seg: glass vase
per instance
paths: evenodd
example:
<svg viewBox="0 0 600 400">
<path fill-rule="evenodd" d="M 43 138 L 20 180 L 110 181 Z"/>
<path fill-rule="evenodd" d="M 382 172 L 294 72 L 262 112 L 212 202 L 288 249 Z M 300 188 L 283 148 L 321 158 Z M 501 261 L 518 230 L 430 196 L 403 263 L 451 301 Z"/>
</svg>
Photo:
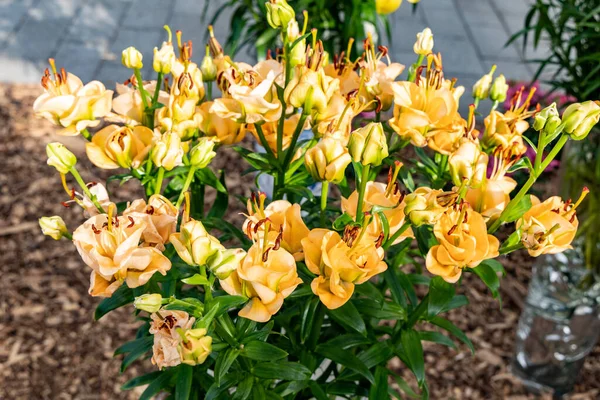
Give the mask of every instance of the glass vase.
<svg viewBox="0 0 600 400">
<path fill-rule="evenodd" d="M 597 342 L 600 335 L 599 303 L 600 299 L 600 282 L 597 275 L 586 267 L 580 249 L 576 249 L 560 254 L 541 257 L 534 266 L 525 306 L 518 324 L 515 347 L 515 356 L 512 367 L 514 374 L 520 378 L 529 389 L 538 392 L 552 391 L 557 398 L 572 391 L 586 356 L 590 353 Z"/>
</svg>

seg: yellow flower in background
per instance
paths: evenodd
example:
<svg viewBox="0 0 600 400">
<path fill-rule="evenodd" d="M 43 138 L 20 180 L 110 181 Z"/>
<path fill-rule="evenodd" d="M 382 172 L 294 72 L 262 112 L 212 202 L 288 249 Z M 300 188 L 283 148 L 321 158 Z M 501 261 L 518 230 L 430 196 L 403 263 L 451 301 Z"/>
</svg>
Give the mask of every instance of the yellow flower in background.
<svg viewBox="0 0 600 400">
<path fill-rule="evenodd" d="M 228 294 L 248 297 L 250 300 L 243 309 L 239 311 L 239 316 L 258 322 L 267 322 L 282 307 L 284 299 L 289 296 L 302 281 L 297 275 L 296 266 L 296 261 L 290 253 L 278 245 L 279 238 L 274 238 L 274 234 L 268 234 L 269 237 L 257 242 L 250 248 L 246 257 L 237 270 L 233 271 L 228 278 L 220 281 L 221 286 Z"/>
<path fill-rule="evenodd" d="M 337 232 L 324 229 L 313 229 L 306 238 L 302 240 L 305 256 L 305 261 L 309 270 L 317 276 L 311 283 L 311 288 L 314 294 L 319 296 L 322 303 L 329 309 L 337 309 L 347 302 L 354 292 L 355 285 L 366 282 L 372 277 L 387 270 L 387 264 L 383 261 L 384 251 L 369 235 L 363 234 L 357 230 L 347 230 L 342 238 Z"/>
<path fill-rule="evenodd" d="M 180 226 L 180 232 L 171 234 L 170 240 L 181 259 L 189 265 L 194 266 L 199 266 L 206 265 L 210 257 L 213 257 L 217 252 L 225 250 L 218 239 L 209 234 L 201 222 L 191 219 Z"/>
<path fill-rule="evenodd" d="M 199 130 L 205 135 L 214 139 L 224 145 L 230 145 L 238 143 L 243 139 L 246 133 L 246 126 L 231 119 L 222 118 L 210 110 L 214 102 L 208 101 L 203 103 L 198 107 L 198 112 L 200 116 Z"/>
<path fill-rule="evenodd" d="M 376 8 L 376 12 L 379 14 L 384 15 L 389 14 L 394 12 L 401 6 L 402 0 L 376 0 L 375 2 Z"/>
<path fill-rule="evenodd" d="M 442 215 L 434 227 L 434 234 L 440 244 L 431 248 L 426 257 L 426 267 L 429 272 L 442 277 L 446 282 L 453 283 L 458 281 L 465 267 L 473 268 L 477 266 L 484 260 L 497 257 L 499 253 L 499 240 L 492 235 L 487 235 L 487 228 L 484 218 L 478 213 L 472 210 L 468 205 L 463 203 L 463 205 L 450 208 Z"/>
<path fill-rule="evenodd" d="M 158 140 L 154 142 L 151 154 L 152 161 L 157 167 L 161 167 L 169 171 L 178 166 L 183 165 L 183 159 L 184 149 L 183 151 L 181 140 L 178 134 L 174 132 L 166 132 Z"/>
<path fill-rule="evenodd" d="M 589 191 L 587 188 L 584 188 L 582 195 L 574 205 L 570 202 L 564 203 L 559 196 L 553 196 L 542 202 L 534 196 L 531 196 L 532 204 L 532 208 L 525 213 L 521 219 L 517 221 L 516 227 L 521 233 L 521 241 L 531 256 L 536 257 L 542 254 L 555 254 L 572 248 L 571 244 L 577 232 L 578 225 L 578 221 L 575 210 L 583 200 Z"/>
<path fill-rule="evenodd" d="M 140 247 L 140 243 L 147 224 L 142 220 L 137 220 L 130 216 L 110 217 L 104 213 L 90 218 L 73 232 L 73 241 L 84 262 L 92 269 L 89 293 L 93 296 L 110 297 L 125 282 L 129 288 L 134 288 L 144 285 L 157 272 L 164 276 L 171 267 L 171 261 L 157 249 L 153 247 Z"/>
<path fill-rule="evenodd" d="M 304 257 L 302 250 L 301 240 L 308 235 L 309 231 L 301 217 L 301 208 L 299 204 L 293 204 L 285 200 L 280 200 L 274 201 L 265 207 L 264 204 L 266 197 L 265 193 L 259 193 L 257 196 L 253 194 L 252 198 L 248 200 L 247 207 L 248 214 L 243 226 L 243 231 L 252 239 L 258 241 L 264 239 L 264 234 L 275 233 L 281 233 L 281 247 L 291 253 L 297 261 L 301 261 Z"/>
<path fill-rule="evenodd" d="M 338 183 L 342 181 L 344 177 L 345 170 L 352 160 L 346 147 L 339 141 L 332 138 L 322 138 L 317 145 L 306 151 L 305 156 L 305 166 L 313 178 L 318 181 L 325 181 L 334 183 Z"/>
<path fill-rule="evenodd" d="M 86 144 L 86 153 L 91 162 L 98 167 L 103 169 L 130 168 L 137 168 L 147 157 L 151 147 L 153 139 L 153 132 L 145 126 L 137 126 L 130 128 L 126 126 L 122 127 L 115 125 L 109 125 L 98 132 L 94 135 L 91 142 Z"/>
<path fill-rule="evenodd" d="M 71 136 L 76 135 L 85 129 L 98 126 L 100 122 L 99 118 L 106 116 L 110 111 L 112 102 L 113 90 L 107 90 L 101 82 L 93 81 L 84 85 L 78 77 L 61 69 L 59 74 L 56 70 L 54 60 L 49 59 L 54 73 L 54 81 L 47 68 L 42 79 L 42 85 L 45 92 L 34 101 L 33 107 L 35 114 L 48 120 L 58 126 L 62 127 L 58 134 Z"/>
<path fill-rule="evenodd" d="M 170 235 L 176 231 L 178 211 L 176 207 L 166 198 L 159 194 L 151 196 L 148 200 L 140 199 L 133 201 L 123 212 L 124 217 L 131 216 L 137 220 L 143 220 L 146 224 L 145 230 L 143 231 L 142 238 L 144 245 L 157 247 L 160 251 L 164 250 L 164 245 L 168 243 Z"/>
</svg>

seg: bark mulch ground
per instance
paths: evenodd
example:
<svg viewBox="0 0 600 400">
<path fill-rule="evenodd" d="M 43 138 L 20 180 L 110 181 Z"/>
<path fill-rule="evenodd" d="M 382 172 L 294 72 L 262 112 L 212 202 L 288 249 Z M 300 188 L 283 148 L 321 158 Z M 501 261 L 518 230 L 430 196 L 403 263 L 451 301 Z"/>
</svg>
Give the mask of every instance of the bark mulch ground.
<svg viewBox="0 0 600 400">
<path fill-rule="evenodd" d="M 56 242 L 40 234 L 37 222 L 38 217 L 60 214 L 72 229 L 82 222 L 80 210 L 64 209 L 59 202 L 66 198 L 55 170 L 46 165 L 45 143 L 60 139 L 78 154 L 84 179 L 101 181 L 108 176 L 91 167 L 85 158 L 83 140 L 56 136 L 54 127 L 32 116 L 31 106 L 39 90 L 38 86 L 0 86 L 0 393 L 0 399 L 136 399 L 142 391 L 122 392 L 119 387 L 133 376 L 154 369 L 149 360 L 135 363 L 123 374 L 119 373 L 120 360 L 112 357 L 114 349 L 131 338 L 138 326 L 131 313 L 131 307 L 116 311 L 98 321 L 93 321 L 93 312 L 99 300 L 88 296 L 89 269 L 83 264 L 72 245 L 66 241 Z M 451 312 L 449 318 L 464 331 L 474 343 L 477 351 L 473 357 L 464 345 L 455 350 L 433 344 L 426 344 L 426 368 L 432 399 L 520 399 L 533 398 L 509 372 L 516 326 L 530 276 L 531 261 L 526 254 L 519 253 L 503 261 L 509 273 L 502 283 L 503 306 L 501 310 L 482 283 L 468 276 L 460 290 L 470 298 L 470 306 Z M 572 399 L 595 399 L 600 397 L 600 346 L 587 360 Z M 228 185 L 237 194 L 247 195 L 254 181 L 229 173 Z M 141 194 L 135 184 L 127 183 L 120 188 L 111 187 L 119 200 L 132 199 Z M 241 171 L 245 168 L 242 161 L 229 154 L 216 164 Z"/>
</svg>

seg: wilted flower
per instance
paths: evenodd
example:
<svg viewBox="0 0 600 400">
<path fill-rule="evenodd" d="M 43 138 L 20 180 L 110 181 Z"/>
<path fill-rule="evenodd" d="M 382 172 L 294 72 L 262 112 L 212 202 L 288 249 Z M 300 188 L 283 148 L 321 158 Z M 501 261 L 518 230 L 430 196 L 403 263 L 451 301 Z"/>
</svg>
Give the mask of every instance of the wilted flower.
<svg viewBox="0 0 600 400">
<path fill-rule="evenodd" d="M 189 265 L 194 266 L 199 266 L 206 265 L 210 257 L 212 257 L 218 252 L 224 250 L 224 247 L 220 244 L 219 240 L 208 233 L 201 222 L 191 219 L 180 226 L 180 232 L 171 234 L 170 240 L 181 259 Z"/>
<path fill-rule="evenodd" d="M 487 235 L 487 228 L 484 218 L 478 213 L 472 210 L 468 205 L 463 203 L 447 210 L 436 223 L 434 227 L 434 234 L 440 244 L 431 247 L 426 257 L 426 267 L 430 273 L 440 276 L 449 283 L 455 283 L 460 277 L 464 268 L 476 268 L 483 260 L 498 257 L 499 241 L 492 235 Z"/>
<path fill-rule="evenodd" d="M 368 165 L 377 166 L 381 165 L 382 161 L 388 156 L 388 149 L 386 137 L 381 124 L 372 122 L 352 132 L 348 146 L 350 155 L 354 161 L 360 163 L 364 166 Z"/>
<path fill-rule="evenodd" d="M 417 39 L 413 47 L 414 52 L 418 55 L 427 55 L 431 53 L 434 45 L 434 41 L 432 32 L 430 28 L 426 28 L 421 32 L 417 34 Z"/>
<path fill-rule="evenodd" d="M 60 240 L 64 236 L 70 236 L 70 234 L 63 219 L 59 216 L 54 216 L 50 217 L 43 217 L 39 219 L 39 224 L 42 230 L 43 234 L 52 238 L 55 240 Z"/>
<path fill-rule="evenodd" d="M 154 335 L 152 363 L 161 369 L 178 365 L 182 363 L 181 349 L 180 344 L 182 340 L 180 333 L 191 329 L 195 321 L 195 317 L 190 317 L 189 314 L 183 311 L 174 311 L 162 309 L 151 314 L 152 323 L 151 321 L 149 332 Z"/>
<path fill-rule="evenodd" d="M 577 207 L 583 200 L 589 191 L 586 187 L 583 191 L 578 201 L 574 205 L 570 202 L 564 203 L 558 196 L 554 196 L 541 203 L 535 196 L 531 196 L 532 204 L 532 208 L 525 213 L 521 219 L 517 221 L 516 227 L 521 233 L 521 241 L 531 256 L 536 257 L 542 254 L 555 254 L 572 248 L 571 243 L 575 237 L 578 226 L 578 220 L 575 211 Z"/>
<path fill-rule="evenodd" d="M 222 287 L 228 294 L 248 297 L 250 300 L 243 309 L 239 311 L 239 316 L 258 322 L 267 322 L 281 307 L 285 298 L 289 296 L 302 281 L 297 275 L 295 258 L 287 251 L 278 245 L 279 238 L 274 238 L 269 233 L 269 239 L 262 241 L 256 242 L 249 250 L 247 255 L 237 270 L 233 271 L 227 279 L 220 281 Z M 267 248 L 261 243 L 266 243 Z"/>
<path fill-rule="evenodd" d="M 168 243 L 170 235 L 176 231 L 178 210 L 168 199 L 158 193 L 150 197 L 147 202 L 143 199 L 138 199 L 129 204 L 123 213 L 124 217 L 131 216 L 136 220 L 141 220 L 147 223 L 142 235 L 143 244 L 147 246 L 154 246 L 160 250 L 164 250 L 164 245 Z"/>
<path fill-rule="evenodd" d="M 162 305 L 162 296 L 156 293 L 154 294 L 144 294 L 135 298 L 134 302 L 134 306 L 136 309 L 152 313 L 159 311 Z"/>
<path fill-rule="evenodd" d="M 157 167 L 161 167 L 169 171 L 178 166 L 183 165 L 183 161 L 182 160 L 184 152 L 180 138 L 178 134 L 174 132 L 166 132 L 154 144 L 152 149 L 151 156 L 153 162 Z"/>
<path fill-rule="evenodd" d="M 207 136 L 219 142 L 220 144 L 227 145 L 235 144 L 239 142 L 244 138 L 246 131 L 246 126 L 231 119 L 219 117 L 216 113 L 210 111 L 213 103 L 212 101 L 202 102 L 198 110 L 200 117 L 199 130 Z"/>
<path fill-rule="evenodd" d="M 248 212 L 247 219 L 244 223 L 243 229 L 249 237 L 255 240 L 261 240 L 265 234 L 272 233 L 281 233 L 281 247 L 291 253 L 297 261 L 301 261 L 303 257 L 301 241 L 307 235 L 309 231 L 301 217 L 301 208 L 299 204 L 292 204 L 285 200 L 280 200 L 274 201 L 265 208 L 264 204 L 266 197 L 265 193 L 259 193 L 257 196 L 253 194 L 251 199 L 248 200 L 247 207 Z"/>
<path fill-rule="evenodd" d="M 63 174 L 67 174 L 77 163 L 77 159 L 75 155 L 70 151 L 61 143 L 55 142 L 49 143 L 46 147 L 46 152 L 48 159 L 47 164 L 52 166 L 56 168 L 59 173 Z"/>
<path fill-rule="evenodd" d="M 357 229 L 347 229 L 342 238 L 337 232 L 324 229 L 313 229 L 302 242 L 305 254 L 305 262 L 310 271 L 318 276 L 311 282 L 312 292 L 319 296 L 322 303 L 329 309 L 336 309 L 346 303 L 353 294 L 355 285 L 366 282 L 372 277 L 386 270 L 388 265 L 383 261 L 384 251 L 370 235 L 362 235 Z"/>
<path fill-rule="evenodd" d="M 460 186 L 466 182 L 470 187 L 479 187 L 485 179 L 488 161 L 488 155 L 481 151 L 478 144 L 468 140 L 463 142 L 457 150 L 451 154 L 448 160 L 450 172 L 455 185 Z"/>
<path fill-rule="evenodd" d="M 100 214 L 90 218 L 73 233 L 73 241 L 83 260 L 92 270 L 89 292 L 92 296 L 110 297 L 125 281 L 130 288 L 134 288 L 144 285 L 157 271 L 164 276 L 171 267 L 171 261 L 154 247 L 140 247 L 142 235 L 146 228 L 146 222 L 130 217 L 114 217 L 104 214 Z"/>
<path fill-rule="evenodd" d="M 342 145 L 339 141 L 332 138 L 322 138 L 317 145 L 306 151 L 305 156 L 305 166 L 314 179 L 318 181 L 326 181 L 334 183 L 338 183 L 342 181 L 344 177 L 345 170 L 352 160 L 346 147 Z"/>
<path fill-rule="evenodd" d="M 63 135 L 75 135 L 90 127 L 95 127 L 101 122 L 97 119 L 107 115 L 110 111 L 113 91 L 105 89 L 104 85 L 98 81 L 92 81 L 84 86 L 78 77 L 62 69 L 57 74 L 54 62 L 51 58 L 50 62 L 56 79 L 52 80 L 47 68 L 42 79 L 42 84 L 45 92 L 34 101 L 33 108 L 36 115 L 42 117 L 63 128 L 59 133 Z"/>
<path fill-rule="evenodd" d="M 562 119 L 564 124 L 565 124 L 564 131 L 569 134 L 572 139 L 576 140 L 580 140 L 584 139 L 598 122 L 600 118 L 600 105 L 594 101 L 584 101 L 586 102 L 572 104 L 564 111 Z"/>
<path fill-rule="evenodd" d="M 431 225 L 436 223 L 444 212 L 456 201 L 458 194 L 453 192 L 445 192 L 441 190 L 436 190 L 425 187 L 421 187 L 416 189 L 413 193 L 407 195 L 404 201 L 406 205 L 404 211 L 405 215 L 409 217 L 413 225 L 419 226 L 424 224 Z"/>
<path fill-rule="evenodd" d="M 122 51 L 122 63 L 126 68 L 133 69 L 140 69 L 144 67 L 142 61 L 143 57 L 141 53 L 135 47 L 131 46 Z"/>
<path fill-rule="evenodd" d="M 147 158 L 153 139 L 153 133 L 149 128 L 142 126 L 137 126 L 130 128 L 126 126 L 120 127 L 116 125 L 109 125 L 98 132 L 94 135 L 91 142 L 86 144 L 86 152 L 91 162 L 98 167 L 103 169 L 130 168 L 136 168 Z"/>
</svg>

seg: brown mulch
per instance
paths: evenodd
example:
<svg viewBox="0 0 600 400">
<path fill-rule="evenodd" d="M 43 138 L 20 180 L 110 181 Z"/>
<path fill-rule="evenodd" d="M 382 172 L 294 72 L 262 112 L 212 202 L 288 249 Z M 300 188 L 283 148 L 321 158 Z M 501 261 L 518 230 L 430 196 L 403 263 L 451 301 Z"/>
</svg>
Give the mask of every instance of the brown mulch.
<svg viewBox="0 0 600 400">
<path fill-rule="evenodd" d="M 90 166 L 85 157 L 82 139 L 56 136 L 54 127 L 32 116 L 31 106 L 40 89 L 35 85 L 2 85 L 0 91 L 0 399 L 136 399 L 142 391 L 123 392 L 118 388 L 130 378 L 153 369 L 149 361 L 135 363 L 123 374 L 119 373 L 120 359 L 111 357 L 116 347 L 132 338 L 138 326 L 132 315 L 130 307 L 113 312 L 98 321 L 93 321 L 93 312 L 99 300 L 88 296 L 89 269 L 82 263 L 73 246 L 66 241 L 57 242 L 41 235 L 37 223 L 39 216 L 61 215 L 72 229 L 82 222 L 80 210 L 63 208 L 59 203 L 66 198 L 54 169 L 46 165 L 45 144 L 59 139 L 78 154 L 80 168 L 85 180 L 103 180 L 109 175 Z M 502 282 L 503 307 L 502 311 L 482 283 L 470 276 L 465 279 L 460 290 L 470 298 L 470 306 L 450 312 L 450 320 L 464 330 L 474 343 L 477 351 L 474 357 L 463 344 L 457 351 L 433 344 L 426 344 L 426 368 L 432 399 L 520 399 L 533 398 L 509 372 L 516 326 L 530 276 L 531 260 L 523 253 L 503 260 L 509 274 Z M 600 346 L 588 357 L 572 399 L 594 399 L 600 397 Z M 250 177 L 233 176 L 230 172 L 227 182 L 236 195 L 247 195 L 254 182 Z M 135 198 L 140 193 L 134 182 L 118 188 L 116 183 L 110 187 L 119 200 Z M 228 170 L 246 168 L 241 160 L 230 153 L 219 161 L 218 167 L 228 164 Z"/>
</svg>

